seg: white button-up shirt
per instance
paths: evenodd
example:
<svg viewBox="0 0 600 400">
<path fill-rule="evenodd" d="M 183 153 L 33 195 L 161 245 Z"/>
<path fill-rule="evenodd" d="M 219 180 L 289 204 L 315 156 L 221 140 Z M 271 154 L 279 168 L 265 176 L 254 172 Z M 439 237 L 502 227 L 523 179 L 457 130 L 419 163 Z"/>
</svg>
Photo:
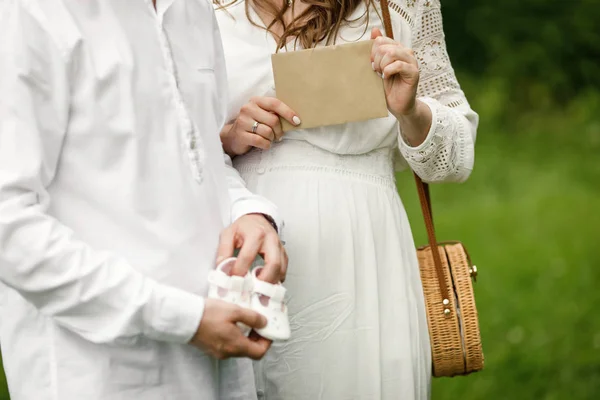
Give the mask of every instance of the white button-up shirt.
<svg viewBox="0 0 600 400">
<path fill-rule="evenodd" d="M 202 317 L 207 273 L 214 265 L 219 232 L 239 216 L 253 212 L 277 216 L 273 204 L 250 194 L 233 168 L 225 163 L 218 133 L 225 119 L 226 82 L 220 38 L 210 2 L 203 0 L 158 0 L 155 11 L 151 0 L 4 0 L 0 32 L 0 341 L 12 400 L 67 400 L 120 399 L 155 400 L 253 398 L 250 372 L 225 374 L 215 360 L 186 344 L 194 334 Z"/>
</svg>

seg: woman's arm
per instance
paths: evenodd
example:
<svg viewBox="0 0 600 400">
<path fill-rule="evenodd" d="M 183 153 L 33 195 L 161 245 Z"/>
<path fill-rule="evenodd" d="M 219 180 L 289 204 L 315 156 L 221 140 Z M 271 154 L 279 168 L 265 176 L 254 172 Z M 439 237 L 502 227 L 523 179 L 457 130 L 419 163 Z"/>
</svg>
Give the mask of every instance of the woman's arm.
<svg viewBox="0 0 600 400">
<path fill-rule="evenodd" d="M 471 108 L 457 80 L 447 52 L 442 22 L 441 6 L 439 0 L 418 1 L 418 8 L 414 22 L 412 46 L 419 64 L 420 76 L 417 92 L 417 100 L 428 107 L 431 113 L 431 125 L 422 143 L 416 144 L 410 140 L 411 122 L 400 120 L 400 130 L 406 134 L 399 136 L 400 151 L 412 169 L 424 180 L 430 182 L 463 182 L 470 176 L 474 162 L 474 146 L 478 123 L 478 116 Z"/>
<path fill-rule="evenodd" d="M 410 24 L 412 35 L 412 50 L 388 38 L 377 38 L 372 55 L 375 69 L 383 74 L 389 108 L 399 121 L 399 150 L 409 165 L 425 182 L 461 182 L 467 179 L 473 167 L 474 159 L 474 144 L 479 117 L 471 108 L 457 80 L 447 53 L 442 23 L 440 0 L 422 0 L 409 6 L 404 1 L 395 7 L 389 7 L 395 32 L 401 32 L 403 25 Z M 374 32 L 373 37 L 378 37 L 378 32 Z"/>
</svg>

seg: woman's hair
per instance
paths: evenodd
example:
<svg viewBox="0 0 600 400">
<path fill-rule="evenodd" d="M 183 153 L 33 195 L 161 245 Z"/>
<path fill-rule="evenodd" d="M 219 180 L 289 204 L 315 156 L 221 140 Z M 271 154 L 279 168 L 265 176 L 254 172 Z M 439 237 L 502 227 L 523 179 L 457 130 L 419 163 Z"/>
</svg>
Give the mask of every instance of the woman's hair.
<svg viewBox="0 0 600 400">
<path fill-rule="evenodd" d="M 252 20 L 249 8 L 252 4 L 257 9 L 273 17 L 273 21 L 266 27 L 269 32 L 273 26 L 280 24 L 283 28 L 283 34 L 278 39 L 278 50 L 284 47 L 289 40 L 293 38 L 295 43 L 306 49 L 314 47 L 319 43 L 325 40 L 327 45 L 334 43 L 340 28 L 345 22 L 353 22 L 366 16 L 367 20 L 370 7 L 374 0 L 298 0 L 310 6 L 286 26 L 283 17 L 289 6 L 287 0 L 283 0 L 283 7 L 279 8 L 272 0 L 246 0 L 245 5 L 247 18 L 254 26 L 263 27 Z M 366 5 L 366 13 L 354 20 L 348 20 L 349 16 L 356 10 L 362 2 Z M 222 8 L 235 4 L 238 0 L 212 0 Z"/>
</svg>

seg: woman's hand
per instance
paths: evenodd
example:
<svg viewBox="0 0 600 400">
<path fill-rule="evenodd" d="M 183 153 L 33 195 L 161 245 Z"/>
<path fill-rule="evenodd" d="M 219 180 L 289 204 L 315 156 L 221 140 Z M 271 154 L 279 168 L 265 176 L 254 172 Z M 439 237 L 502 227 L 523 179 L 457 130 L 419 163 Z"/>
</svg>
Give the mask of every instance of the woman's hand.
<svg viewBox="0 0 600 400">
<path fill-rule="evenodd" d="M 420 75 L 417 60 L 412 49 L 408 48 L 388 37 L 384 37 L 378 28 L 372 30 L 371 37 L 374 41 L 371 53 L 372 68 L 381 75 L 384 81 L 384 87 L 389 111 L 400 121 L 404 137 L 410 145 L 417 146 L 424 141 L 430 128 L 432 120 L 431 111 L 427 105 L 416 99 Z"/>
<path fill-rule="evenodd" d="M 262 149 L 269 149 L 272 142 L 281 140 L 283 133 L 280 121 L 280 117 L 284 118 L 293 125 L 297 126 L 301 122 L 298 116 L 286 105 L 278 99 L 271 97 L 254 97 L 246 104 L 241 108 L 240 113 L 233 123 L 225 126 L 220 135 L 224 150 L 228 154 L 232 157 L 247 153 L 253 146 Z"/>
<path fill-rule="evenodd" d="M 374 41 L 371 53 L 371 59 L 374 70 L 380 74 L 384 80 L 384 84 L 387 101 L 390 112 L 397 117 L 412 114 L 416 107 L 416 96 L 419 79 L 419 73 L 418 64 L 412 49 L 407 48 L 390 38 L 383 36 L 379 29 L 376 28 L 372 30 L 371 37 Z"/>
</svg>

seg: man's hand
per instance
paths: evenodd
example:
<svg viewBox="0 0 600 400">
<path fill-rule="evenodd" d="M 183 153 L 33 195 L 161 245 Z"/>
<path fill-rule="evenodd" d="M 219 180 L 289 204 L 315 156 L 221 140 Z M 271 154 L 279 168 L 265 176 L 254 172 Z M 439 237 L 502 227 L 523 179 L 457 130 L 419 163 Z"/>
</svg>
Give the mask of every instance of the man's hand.
<svg viewBox="0 0 600 400">
<path fill-rule="evenodd" d="M 260 277 L 263 280 L 274 284 L 285 280 L 288 261 L 287 255 L 276 231 L 262 214 L 250 214 L 242 217 L 222 232 L 217 257 L 217 263 L 233 255 L 235 249 L 240 249 L 232 275 L 245 276 L 257 255 L 261 255 L 265 261 L 265 265 Z"/>
<path fill-rule="evenodd" d="M 205 302 L 205 310 L 198 330 L 190 343 L 206 352 L 210 355 L 221 360 L 233 357 L 247 357 L 257 360 L 261 359 L 270 347 L 271 341 L 254 335 L 252 339 L 245 337 L 237 325 L 238 321 L 254 329 L 264 328 L 267 322 L 265 318 L 256 312 L 219 300 L 207 298 Z"/>
</svg>

